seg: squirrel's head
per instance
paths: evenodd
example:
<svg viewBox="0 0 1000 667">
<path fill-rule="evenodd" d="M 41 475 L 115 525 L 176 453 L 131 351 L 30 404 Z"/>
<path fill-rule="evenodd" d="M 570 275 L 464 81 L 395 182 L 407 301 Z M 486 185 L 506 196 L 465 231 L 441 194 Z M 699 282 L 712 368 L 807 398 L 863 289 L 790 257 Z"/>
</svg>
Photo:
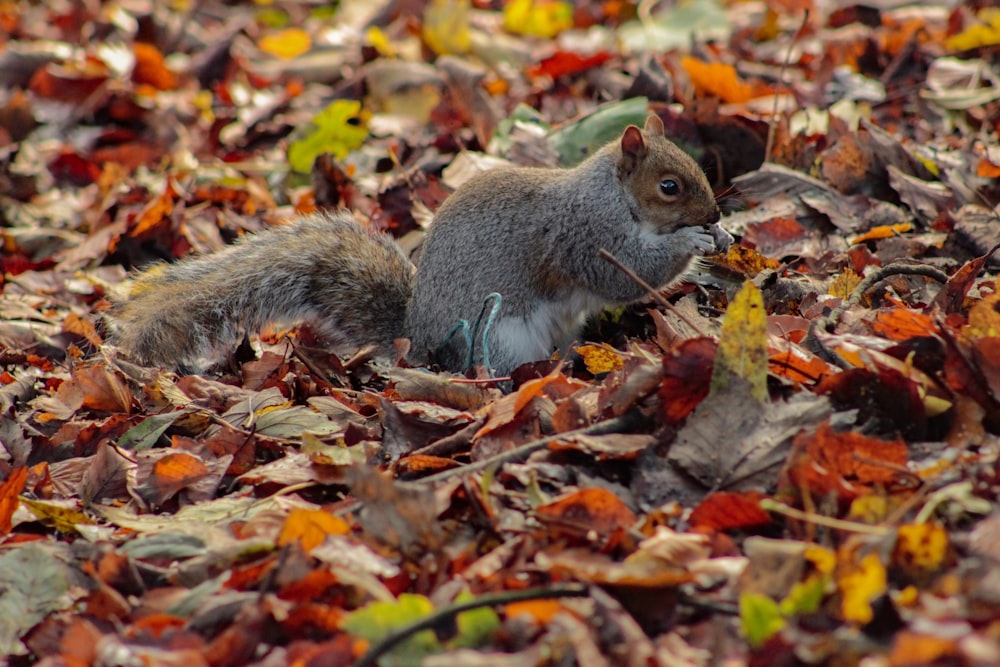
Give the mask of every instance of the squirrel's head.
<svg viewBox="0 0 1000 667">
<path fill-rule="evenodd" d="M 684 226 L 706 226 L 719 221 L 720 212 L 712 190 L 705 175 L 695 160 L 665 137 L 662 120 L 651 112 L 642 130 L 632 124 L 626 128 L 620 140 L 619 176 L 625 189 L 634 197 L 642 223 L 657 233 L 667 233 Z"/>
</svg>

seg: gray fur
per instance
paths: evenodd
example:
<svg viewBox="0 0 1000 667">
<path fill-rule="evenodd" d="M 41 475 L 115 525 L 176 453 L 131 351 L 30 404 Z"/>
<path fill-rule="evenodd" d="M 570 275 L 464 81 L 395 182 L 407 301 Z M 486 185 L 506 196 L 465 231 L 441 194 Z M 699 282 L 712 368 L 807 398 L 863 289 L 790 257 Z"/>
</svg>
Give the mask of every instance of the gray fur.
<svg viewBox="0 0 1000 667">
<path fill-rule="evenodd" d="M 706 178 L 693 160 L 670 142 L 647 132 L 644 136 L 651 153 L 645 158 L 683 179 L 690 198 L 667 207 L 642 206 L 632 194 L 632 173 L 622 173 L 621 147 L 616 143 L 610 144 L 573 170 L 506 168 L 485 172 L 457 190 L 439 209 L 425 244 L 405 327 L 417 353 L 436 349 L 459 319 L 475 322 L 487 294 L 498 291 L 503 297 L 501 320 L 489 333 L 490 361 L 498 374 L 505 375 L 522 363 L 542 358 L 572 341 L 585 319 L 611 304 L 642 299 L 645 291 L 610 263 L 596 257 L 603 247 L 651 285 L 662 286 L 682 275 L 693 256 L 724 250 L 705 226 L 718 221 L 719 213 Z M 453 339 L 437 358 L 444 367 L 462 367 L 467 353 L 462 339 Z M 524 346 L 523 337 L 532 337 L 534 345 Z"/>
<path fill-rule="evenodd" d="M 403 335 L 403 321 L 414 267 L 388 235 L 366 232 L 347 211 L 332 215 L 316 214 L 245 238 L 217 253 L 162 266 L 138 277 L 128 301 L 116 311 L 117 345 L 128 356 L 142 363 L 175 366 L 204 367 L 206 362 L 216 360 L 246 334 L 254 333 L 269 324 L 289 324 L 308 321 L 332 342 L 358 346 L 374 342 L 388 349 L 394 339 Z"/>
</svg>

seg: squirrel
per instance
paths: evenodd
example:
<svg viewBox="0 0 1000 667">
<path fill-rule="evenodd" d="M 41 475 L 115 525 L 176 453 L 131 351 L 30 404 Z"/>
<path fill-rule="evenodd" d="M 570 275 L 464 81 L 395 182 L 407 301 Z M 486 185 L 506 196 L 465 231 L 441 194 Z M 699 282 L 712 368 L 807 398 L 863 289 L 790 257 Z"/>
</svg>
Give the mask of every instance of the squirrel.
<svg viewBox="0 0 1000 667">
<path fill-rule="evenodd" d="M 659 287 L 679 278 L 697 256 L 727 251 L 733 238 L 718 225 L 721 214 L 710 186 L 698 163 L 665 137 L 662 119 L 651 113 L 642 129 L 630 124 L 621 135 L 573 168 L 501 167 L 479 174 L 456 189 L 436 211 L 415 267 L 390 236 L 365 229 L 349 212 L 319 213 L 245 237 L 219 252 L 159 266 L 137 276 L 126 302 L 116 305 L 112 318 L 118 326 L 113 340 L 124 355 L 140 364 L 187 368 L 218 360 L 237 341 L 269 324 L 308 322 L 324 340 L 358 347 L 372 343 L 391 354 L 395 338 L 409 338 L 416 356 L 456 372 L 487 359 L 495 374 L 505 376 L 523 363 L 543 359 L 574 341 L 587 317 L 599 313 L 606 305 L 634 302 L 646 295 L 644 289 L 596 253 L 603 247 L 648 283 Z M 483 341 L 452 335 L 457 323 L 478 321 L 490 294 L 496 311 L 472 333 Z"/>
</svg>

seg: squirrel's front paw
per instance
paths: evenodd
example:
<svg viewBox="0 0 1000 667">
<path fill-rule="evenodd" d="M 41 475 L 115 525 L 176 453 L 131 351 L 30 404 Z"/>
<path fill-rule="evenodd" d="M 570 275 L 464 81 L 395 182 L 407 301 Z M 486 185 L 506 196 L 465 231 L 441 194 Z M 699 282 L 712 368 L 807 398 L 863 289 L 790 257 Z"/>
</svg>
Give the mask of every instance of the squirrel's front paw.
<svg viewBox="0 0 1000 667">
<path fill-rule="evenodd" d="M 725 230 L 717 223 L 709 225 L 708 229 L 713 238 L 715 248 L 714 252 L 719 253 L 726 253 L 733 242 L 735 238 Z"/>
<path fill-rule="evenodd" d="M 717 243 L 716 238 L 708 227 L 683 227 L 679 229 L 672 235 L 674 241 L 685 246 L 684 250 L 686 254 L 701 256 L 715 254 Z"/>
</svg>

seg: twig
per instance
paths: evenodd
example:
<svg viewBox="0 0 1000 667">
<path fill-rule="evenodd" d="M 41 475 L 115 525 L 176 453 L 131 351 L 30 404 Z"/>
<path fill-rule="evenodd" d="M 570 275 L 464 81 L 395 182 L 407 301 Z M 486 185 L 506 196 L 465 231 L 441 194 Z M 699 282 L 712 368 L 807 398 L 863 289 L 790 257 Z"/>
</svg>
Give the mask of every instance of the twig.
<svg viewBox="0 0 1000 667">
<path fill-rule="evenodd" d="M 638 412 L 632 412 L 578 429 L 549 436 L 530 442 L 516 448 L 474 463 L 446 470 L 409 482 L 400 482 L 401 486 L 418 485 L 443 481 L 459 475 L 477 472 L 495 466 L 524 459 L 533 453 L 546 447 L 553 441 L 584 435 L 599 435 L 626 431 L 639 424 L 644 420 Z M 365 503 L 361 499 L 339 508 L 334 513 L 338 516 L 358 511 Z"/>
<path fill-rule="evenodd" d="M 645 290 L 658 304 L 672 313 L 696 332 L 701 330 L 696 324 L 692 322 L 659 293 L 659 291 L 618 260 L 615 256 L 605 249 L 601 248 L 596 255 L 602 259 L 609 262 L 623 273 L 634 282 Z"/>
<path fill-rule="evenodd" d="M 827 315 L 812 322 L 803 343 L 804 347 L 830 363 L 842 367 L 843 362 L 838 355 L 829 350 L 816 334 L 819 329 L 831 334 L 843 315 L 849 308 L 858 304 L 865 293 L 879 282 L 894 275 L 921 275 L 945 284 L 948 279 L 947 274 L 937 268 L 925 265 L 891 264 L 875 271 L 860 282 L 854 290 L 849 298 Z"/>
<path fill-rule="evenodd" d="M 445 621 L 449 621 L 460 613 L 475 609 L 531 600 L 586 596 L 589 592 L 588 587 L 580 584 L 566 584 L 487 594 L 465 602 L 457 603 L 435 611 L 428 615 L 389 634 L 371 648 L 355 663 L 355 667 L 368 667 L 375 664 L 378 659 L 404 640 L 421 631 L 431 629 Z"/>
<path fill-rule="evenodd" d="M 778 74 L 778 85 L 775 91 L 773 104 L 771 121 L 768 128 L 768 133 L 765 148 L 764 162 L 769 162 L 773 146 L 778 108 L 779 93 L 784 81 L 784 75 L 790 63 L 792 50 L 806 26 L 809 18 L 809 9 L 805 9 L 802 24 L 793 36 Z"/>
<path fill-rule="evenodd" d="M 598 435 L 625 431 L 639 424 L 642 420 L 638 413 L 632 412 L 578 429 L 545 437 L 525 444 L 516 448 L 458 468 L 449 469 L 412 482 L 416 484 L 423 484 L 440 481 L 462 474 L 476 472 L 507 463 L 522 460 L 526 458 L 536 451 L 543 449 L 553 442 L 560 439 L 566 439 L 582 435 Z"/>
<path fill-rule="evenodd" d="M 759 504 L 763 510 L 783 515 L 787 517 L 837 530 L 881 537 L 890 534 L 890 529 L 883 526 L 876 526 L 826 517 L 815 513 L 801 511 L 771 499 L 762 499 Z"/>
</svg>

